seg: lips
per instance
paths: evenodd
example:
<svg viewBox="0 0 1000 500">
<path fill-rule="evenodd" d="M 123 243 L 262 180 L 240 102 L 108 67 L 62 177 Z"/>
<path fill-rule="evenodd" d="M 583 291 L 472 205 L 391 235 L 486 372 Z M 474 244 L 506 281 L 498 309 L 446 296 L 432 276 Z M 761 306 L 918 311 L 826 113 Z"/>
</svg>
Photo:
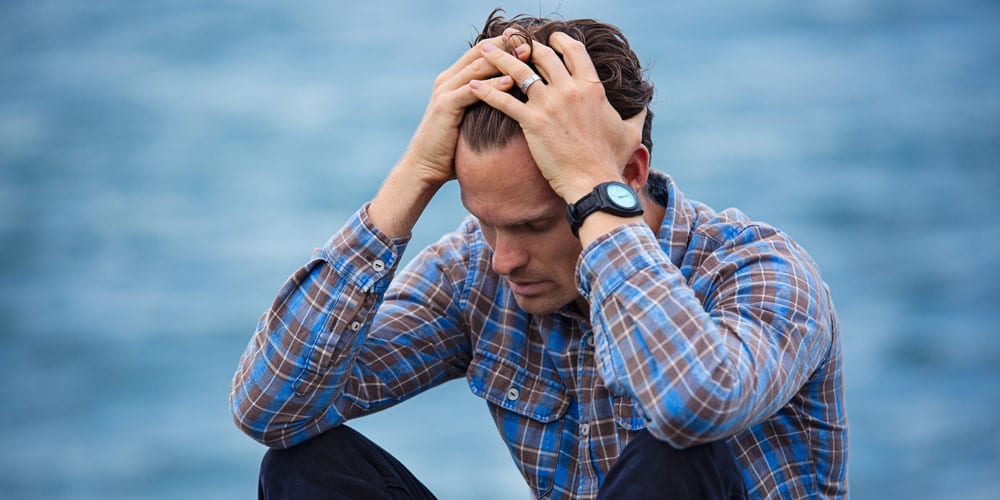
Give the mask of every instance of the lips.
<svg viewBox="0 0 1000 500">
<path fill-rule="evenodd" d="M 518 295 L 524 296 L 539 295 L 544 291 L 546 285 L 546 281 L 520 281 L 508 280 L 508 281 L 513 292 Z"/>
</svg>

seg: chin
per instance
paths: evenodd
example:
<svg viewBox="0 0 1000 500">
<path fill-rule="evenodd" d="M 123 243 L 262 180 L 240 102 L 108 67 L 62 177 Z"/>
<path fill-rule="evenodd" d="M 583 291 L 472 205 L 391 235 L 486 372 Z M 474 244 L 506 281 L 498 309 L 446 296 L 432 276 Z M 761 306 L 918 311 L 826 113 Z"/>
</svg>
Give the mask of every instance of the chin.
<svg viewBox="0 0 1000 500">
<path fill-rule="evenodd" d="M 573 299 L 567 300 L 561 300 L 558 298 L 549 296 L 545 297 L 523 297 L 515 295 L 515 301 L 521 309 L 530 314 L 537 315 L 545 315 L 553 313 L 570 303 Z"/>
</svg>

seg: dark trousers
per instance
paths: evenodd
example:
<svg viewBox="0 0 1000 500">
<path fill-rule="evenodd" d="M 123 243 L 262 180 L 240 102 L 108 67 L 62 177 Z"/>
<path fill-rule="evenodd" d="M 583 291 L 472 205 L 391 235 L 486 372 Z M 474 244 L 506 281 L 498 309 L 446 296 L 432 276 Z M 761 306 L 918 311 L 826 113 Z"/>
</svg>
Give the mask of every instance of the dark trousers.
<svg viewBox="0 0 1000 500">
<path fill-rule="evenodd" d="M 433 494 L 390 454 L 348 426 L 340 426 L 292 448 L 268 451 L 262 461 L 259 484 L 259 498 L 271 500 L 302 499 L 434 499 Z M 742 475 L 728 446 L 720 441 L 681 450 L 674 449 L 643 431 L 630 441 L 608 474 L 599 491 L 599 499 L 741 499 L 747 497 Z"/>
</svg>

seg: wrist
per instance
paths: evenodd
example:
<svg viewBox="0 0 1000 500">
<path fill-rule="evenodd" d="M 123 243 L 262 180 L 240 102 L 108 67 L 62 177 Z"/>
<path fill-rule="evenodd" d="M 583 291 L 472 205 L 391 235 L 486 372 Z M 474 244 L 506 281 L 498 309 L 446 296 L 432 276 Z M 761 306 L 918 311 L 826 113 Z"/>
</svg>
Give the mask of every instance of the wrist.
<svg viewBox="0 0 1000 500">
<path fill-rule="evenodd" d="M 388 176 L 370 204 L 368 210 L 368 215 L 373 224 L 385 234 L 391 237 L 404 237 L 409 235 L 421 214 L 443 183 L 426 180 L 414 175 L 411 169 L 403 168 L 399 164 Z"/>
<path fill-rule="evenodd" d="M 613 222 L 617 219 L 620 223 L 626 219 L 637 218 L 644 213 L 643 207 L 638 194 L 632 187 L 624 183 L 616 181 L 602 182 L 584 195 L 576 202 L 567 205 L 567 216 L 572 232 L 579 237 L 579 231 L 585 222 L 600 215 L 602 219 Z M 614 217 L 609 219 L 607 215 Z"/>
<path fill-rule="evenodd" d="M 423 157 L 406 152 L 390 173 L 390 177 L 396 177 L 420 190 L 429 190 L 435 192 L 442 186 L 455 177 L 453 169 L 442 169 L 438 164 L 426 161 Z"/>
<path fill-rule="evenodd" d="M 582 176 L 562 187 L 559 193 L 567 204 L 572 204 L 576 203 L 582 198 L 592 192 L 596 186 L 606 182 L 623 182 L 621 175 L 606 175 L 604 176 Z"/>
</svg>

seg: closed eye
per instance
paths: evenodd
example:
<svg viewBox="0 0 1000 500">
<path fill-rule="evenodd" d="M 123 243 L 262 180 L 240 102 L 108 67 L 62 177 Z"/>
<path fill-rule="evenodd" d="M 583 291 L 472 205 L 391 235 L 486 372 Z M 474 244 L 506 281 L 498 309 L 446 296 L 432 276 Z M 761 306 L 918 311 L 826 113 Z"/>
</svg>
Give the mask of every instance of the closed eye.
<svg viewBox="0 0 1000 500">
<path fill-rule="evenodd" d="M 539 219 L 531 221 L 527 221 L 515 224 L 509 227 L 512 231 L 521 232 L 545 232 L 553 226 L 557 219 L 553 217 L 548 217 L 550 218 Z"/>
</svg>

